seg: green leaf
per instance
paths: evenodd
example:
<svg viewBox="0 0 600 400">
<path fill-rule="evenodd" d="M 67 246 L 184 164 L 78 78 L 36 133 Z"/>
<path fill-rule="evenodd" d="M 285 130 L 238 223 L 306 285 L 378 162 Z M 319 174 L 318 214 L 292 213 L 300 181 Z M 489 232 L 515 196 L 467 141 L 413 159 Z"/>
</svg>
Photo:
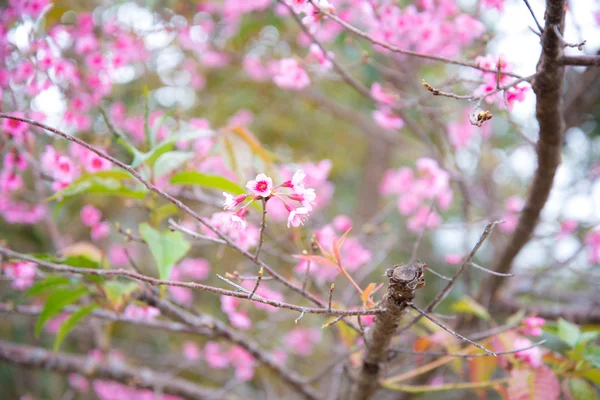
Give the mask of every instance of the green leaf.
<svg viewBox="0 0 600 400">
<path fill-rule="evenodd" d="M 157 178 L 168 174 L 176 169 L 180 167 L 186 162 L 195 157 L 195 153 L 191 152 L 175 151 L 170 151 L 159 156 L 154 164 L 153 168 L 154 172 L 154 177 Z"/>
<path fill-rule="evenodd" d="M 135 168 L 144 163 L 147 163 L 147 165 L 152 166 L 157 159 L 163 154 L 172 150 L 173 147 L 176 142 L 190 140 L 205 136 L 209 136 L 213 134 L 213 130 L 195 130 L 171 136 L 164 140 L 147 153 L 141 153 L 135 157 L 131 166 Z"/>
<path fill-rule="evenodd" d="M 75 288 L 64 289 L 56 291 L 49 296 L 44 305 L 44 307 L 35 325 L 35 337 L 39 337 L 42 328 L 47 321 L 61 312 L 65 306 L 75 303 L 85 294 L 89 291 L 84 287 L 79 287 Z"/>
<path fill-rule="evenodd" d="M 573 400 L 590 400 L 597 399 L 596 392 L 592 386 L 588 382 L 583 379 L 579 378 L 569 378 L 567 382 L 568 382 L 568 386 L 572 396 Z"/>
<path fill-rule="evenodd" d="M 174 175 L 171 179 L 171 184 L 196 186 L 223 191 L 236 195 L 242 194 L 246 192 L 246 190 L 237 184 L 228 179 L 218 175 L 206 174 L 194 171 L 188 171 L 184 172 L 180 172 Z"/>
<path fill-rule="evenodd" d="M 27 291 L 27 296 L 33 296 L 42 294 L 48 291 L 56 289 L 61 287 L 70 285 L 72 283 L 70 279 L 65 277 L 57 276 L 48 276 L 42 280 L 38 281 L 30 287 Z"/>
<path fill-rule="evenodd" d="M 128 282 L 126 283 L 118 281 L 108 281 L 102 286 L 110 303 L 115 309 L 120 310 L 131 294 L 137 289 L 139 285 L 134 282 Z"/>
<path fill-rule="evenodd" d="M 471 314 L 476 316 L 484 320 L 489 320 L 491 317 L 488 311 L 484 307 L 468 296 L 464 296 L 463 298 L 457 301 L 450 306 L 450 309 L 455 312 Z"/>
<path fill-rule="evenodd" d="M 145 84 L 143 89 L 144 93 L 144 129 L 146 141 L 147 145 L 151 148 L 154 147 L 154 141 L 151 135 L 149 125 L 149 92 L 148 88 Z"/>
<path fill-rule="evenodd" d="M 174 204 L 170 203 L 161 206 L 153 211 L 151 214 L 151 218 L 154 225 L 159 225 L 165 218 L 178 213 L 179 209 Z"/>
<path fill-rule="evenodd" d="M 565 320 L 561 318 L 558 321 L 558 335 L 561 340 L 566 343 L 572 348 L 575 347 L 581 336 L 581 332 L 578 326 Z"/>
<path fill-rule="evenodd" d="M 589 347 L 585 349 L 584 354 L 584 359 L 592 363 L 596 368 L 600 368 L 600 346 L 594 345 L 590 345 Z"/>
<path fill-rule="evenodd" d="M 595 384 L 595 385 L 600 386 L 600 367 L 588 370 L 581 373 L 581 376 L 587 379 Z"/>
<path fill-rule="evenodd" d="M 149 247 L 158 268 L 160 279 L 168 279 L 172 268 L 178 261 L 182 259 L 189 250 L 191 246 L 182 233 L 178 231 L 167 231 L 159 232 L 146 223 L 142 223 L 139 227 L 140 234 Z"/>
<path fill-rule="evenodd" d="M 69 198 L 82 194 L 112 195 L 121 197 L 141 199 L 146 196 L 147 190 L 145 189 L 135 190 L 121 184 L 122 179 L 95 177 L 97 176 L 92 176 L 88 179 L 75 181 L 63 190 L 57 192 L 53 195 L 46 199 L 46 201 L 50 201 L 60 199 L 63 201 Z"/>
<path fill-rule="evenodd" d="M 61 325 L 57 333 L 54 344 L 53 349 L 54 351 L 58 351 L 62 343 L 70 331 L 75 328 L 78 323 L 92 312 L 99 305 L 95 304 L 90 305 L 86 306 L 79 309 L 70 315 Z"/>
</svg>

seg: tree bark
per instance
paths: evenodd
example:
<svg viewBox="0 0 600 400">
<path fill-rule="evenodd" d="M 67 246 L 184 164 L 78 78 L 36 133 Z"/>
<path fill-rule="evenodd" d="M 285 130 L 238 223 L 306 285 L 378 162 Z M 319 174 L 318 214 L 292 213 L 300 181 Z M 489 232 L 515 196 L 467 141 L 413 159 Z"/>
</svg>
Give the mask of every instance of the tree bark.
<svg viewBox="0 0 600 400">
<path fill-rule="evenodd" d="M 382 364 L 386 361 L 388 348 L 395 333 L 402 315 L 414 298 L 416 289 L 424 286 L 425 282 L 423 275 L 423 263 L 417 261 L 413 264 L 402 264 L 386 271 L 386 275 L 389 279 L 389 285 L 386 294 L 377 305 L 388 310 L 376 316 L 373 325 L 366 331 L 366 347 L 360 371 L 353 392 L 353 398 L 357 400 L 369 399 L 379 388 L 379 378 Z"/>
<path fill-rule="evenodd" d="M 561 59 L 563 51 L 563 43 L 561 38 L 555 33 L 554 26 L 562 33 L 564 29 L 565 0 L 546 0 L 545 27 L 542 36 L 542 51 L 537 67 L 537 74 L 533 83 L 533 88 L 536 95 L 536 115 L 539 125 L 539 139 L 537 145 L 538 166 L 532 183 L 530 187 L 527 201 L 522 213 L 517 227 L 504 250 L 496 260 L 493 270 L 503 273 L 507 273 L 511 270 L 513 260 L 524 246 L 528 243 L 539 220 L 540 214 L 549 196 L 557 169 L 560 164 L 565 126 L 562 108 L 562 91 L 565 72 Z M 495 275 L 490 275 L 487 281 L 480 290 L 479 297 L 481 303 L 490 306 L 506 279 Z"/>
</svg>

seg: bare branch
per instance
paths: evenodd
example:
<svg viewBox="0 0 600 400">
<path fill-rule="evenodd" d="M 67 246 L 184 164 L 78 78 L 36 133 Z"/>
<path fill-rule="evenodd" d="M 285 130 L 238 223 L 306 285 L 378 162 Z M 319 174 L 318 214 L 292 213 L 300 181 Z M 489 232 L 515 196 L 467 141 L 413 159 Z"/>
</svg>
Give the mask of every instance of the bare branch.
<svg viewBox="0 0 600 400">
<path fill-rule="evenodd" d="M 461 266 L 454 276 L 442 291 L 437 294 L 435 298 L 431 301 L 425 309 L 424 313 L 431 313 L 439 303 L 441 303 L 448 294 L 456 282 L 467 268 L 472 264 L 472 260 L 483 243 L 491 233 L 494 227 L 501 222 L 495 221 L 488 224 L 484 230 L 478 241 L 471 251 L 468 257 L 463 262 Z M 412 320 L 405 326 L 400 329 L 397 333 L 402 333 L 419 321 L 422 316 L 421 314 Z"/>
<path fill-rule="evenodd" d="M 565 40 L 560 31 L 558 26 L 557 25 L 553 25 L 553 29 L 555 33 L 559 38 L 562 42 L 565 47 L 577 48 L 579 51 L 583 51 L 583 46 L 587 43 L 586 39 L 579 43 L 570 43 Z"/>
<path fill-rule="evenodd" d="M 496 70 L 481 67 L 477 64 L 458 60 L 416 52 L 408 50 L 401 49 L 385 42 L 380 41 L 374 38 L 367 33 L 362 31 L 336 16 L 330 13 L 311 0 L 309 0 L 311 4 L 317 8 L 322 13 L 339 24 L 352 33 L 367 40 L 375 45 L 380 46 L 393 52 L 410 56 L 456 65 L 477 69 L 486 72 L 496 73 Z M 502 75 L 512 76 L 517 78 L 521 78 L 521 76 L 511 73 L 503 72 Z"/>
<path fill-rule="evenodd" d="M 210 389 L 205 388 L 183 379 L 165 375 L 145 367 L 135 367 L 121 363 L 116 364 L 99 362 L 91 358 L 64 354 L 49 351 L 42 348 L 25 345 L 19 345 L 0 340 L 0 360 L 22 366 L 50 371 L 63 374 L 77 373 L 93 379 L 108 379 L 141 388 L 151 389 L 178 396 L 188 399 L 202 399 L 212 396 L 215 392 Z"/>
<path fill-rule="evenodd" d="M 409 306 L 414 298 L 416 289 L 423 286 L 425 282 L 423 278 L 423 263 L 417 262 L 413 264 L 402 264 L 386 271 L 386 275 L 389 279 L 389 284 L 386 295 L 379 302 L 379 307 L 384 307 L 387 311 L 377 316 L 374 321 L 372 326 L 368 328 L 366 332 L 367 346 L 353 392 L 353 398 L 359 400 L 370 398 L 379 388 L 379 378 L 382 364 L 386 361 L 387 351 L 402 315 Z"/>
<path fill-rule="evenodd" d="M 585 55 L 581 56 L 572 56 L 564 55 L 560 58 L 560 62 L 562 65 L 583 66 L 600 66 L 600 55 L 586 56 Z"/>
<path fill-rule="evenodd" d="M 496 353 L 495 353 L 465 337 L 452 330 L 433 318 L 424 311 L 415 306 L 411 304 L 410 307 L 417 311 L 421 316 L 423 316 L 444 330 L 456 337 L 482 350 L 488 354 L 492 356 L 496 356 Z"/>
<path fill-rule="evenodd" d="M 526 347 L 521 348 L 507 351 L 495 352 L 494 354 L 484 353 L 458 353 L 436 352 L 425 351 L 425 352 L 414 351 L 407 349 L 394 349 L 390 350 L 391 353 L 404 354 L 418 355 L 439 356 L 446 356 L 466 358 L 477 357 L 485 357 L 501 355 L 512 354 L 531 349 L 539 346 L 545 343 L 547 340 L 542 340 Z"/>
<path fill-rule="evenodd" d="M 562 43 L 553 26 L 560 26 L 559 32 L 564 28 L 565 0 L 546 0 L 545 28 L 542 37 L 542 50 L 533 87 L 536 97 L 536 115 L 539 125 L 539 138 L 537 146 L 538 167 L 529 190 L 528 198 L 519 219 L 519 222 L 508 244 L 498 257 L 492 270 L 502 273 L 508 273 L 516 256 L 529 240 L 539 219 L 540 214 L 549 196 L 557 169 L 560 164 L 565 126 L 562 107 L 562 91 L 564 79 L 564 67 L 560 62 L 563 50 Z M 480 302 L 485 306 L 491 303 L 504 281 L 500 276 L 491 276 L 481 287 L 478 297 Z"/>
<path fill-rule="evenodd" d="M 528 9 L 532 16 L 538 28 L 539 32 L 540 33 L 536 32 L 540 37 L 543 32 L 543 29 L 540 24 L 533 11 L 530 5 L 528 0 L 523 0 Z"/>
<path fill-rule="evenodd" d="M 83 275 L 90 275 L 114 277 L 124 277 L 156 286 L 166 286 L 181 287 L 211 292 L 216 294 L 246 299 L 280 308 L 284 308 L 307 313 L 338 315 L 344 316 L 363 315 L 371 315 L 380 313 L 385 311 L 380 309 L 364 310 L 339 310 L 335 309 L 303 307 L 287 303 L 263 298 L 256 295 L 250 300 L 250 293 L 244 289 L 244 293 L 237 292 L 214 287 L 192 282 L 186 282 L 163 280 L 120 269 L 114 270 L 105 270 L 73 267 L 51 263 L 24 254 L 18 253 L 0 246 L 0 253 L 10 258 L 15 258 L 35 263 L 42 267 L 50 269 L 56 272 Z"/>
</svg>

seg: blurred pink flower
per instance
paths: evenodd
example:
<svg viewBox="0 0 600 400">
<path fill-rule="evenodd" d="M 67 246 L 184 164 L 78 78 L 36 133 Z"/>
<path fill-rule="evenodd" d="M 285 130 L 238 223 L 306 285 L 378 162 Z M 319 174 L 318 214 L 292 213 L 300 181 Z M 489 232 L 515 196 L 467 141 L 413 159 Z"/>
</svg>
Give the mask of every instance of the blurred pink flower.
<svg viewBox="0 0 600 400">
<path fill-rule="evenodd" d="M 81 208 L 80 214 L 81 220 L 83 224 L 89 227 L 93 227 L 99 223 L 100 223 L 102 216 L 102 212 L 97 208 L 92 205 L 87 205 Z"/>
<path fill-rule="evenodd" d="M 274 75 L 273 79 L 276 85 L 280 87 L 289 89 L 302 90 L 310 85 L 310 78 L 306 72 L 298 63 L 294 58 L 287 58 L 278 61 L 274 68 Z"/>
<path fill-rule="evenodd" d="M 541 336 L 543 332 L 541 328 L 546 322 L 544 318 L 538 317 L 528 317 L 523 320 L 525 327 L 522 331 L 525 334 L 537 337 Z"/>
<path fill-rule="evenodd" d="M 320 330 L 311 328 L 298 327 L 286 334 L 283 339 L 285 346 L 292 352 L 301 356 L 309 356 L 312 352 L 315 344 L 317 344 L 321 339 L 321 334 Z"/>
<path fill-rule="evenodd" d="M 184 356 L 187 360 L 194 361 L 198 360 L 201 356 L 201 351 L 199 347 L 195 342 L 189 341 L 185 341 L 183 344 L 182 351 Z"/>
</svg>

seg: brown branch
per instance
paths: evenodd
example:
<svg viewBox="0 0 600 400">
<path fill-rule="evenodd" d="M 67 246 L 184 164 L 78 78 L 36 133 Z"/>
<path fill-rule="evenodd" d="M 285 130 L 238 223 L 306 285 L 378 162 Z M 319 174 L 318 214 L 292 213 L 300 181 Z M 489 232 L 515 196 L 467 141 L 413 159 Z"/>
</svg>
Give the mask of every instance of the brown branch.
<svg viewBox="0 0 600 400">
<path fill-rule="evenodd" d="M 496 221 L 488 224 L 484 230 L 478 241 L 471 251 L 467 258 L 463 261 L 462 265 L 447 285 L 435 297 L 424 310 L 425 313 L 432 313 L 439 303 L 444 300 L 454 285 L 468 267 L 472 265 L 472 262 L 477 252 L 483 243 L 491 233 L 494 227 L 500 222 Z M 401 328 L 398 332 L 398 335 L 411 327 L 421 319 L 423 315 L 418 315 L 406 325 Z"/>
<path fill-rule="evenodd" d="M 59 273 L 63 273 L 83 275 L 91 275 L 109 277 L 124 277 L 149 284 L 155 286 L 167 286 L 180 287 L 211 292 L 216 294 L 240 298 L 270 305 L 279 308 L 284 308 L 305 313 L 324 314 L 347 316 L 360 315 L 373 315 L 384 311 L 380 309 L 366 310 L 342 310 L 323 308 L 312 308 L 299 306 L 279 301 L 271 300 L 256 296 L 250 296 L 250 293 L 243 293 L 214 287 L 192 282 L 187 282 L 164 280 L 151 277 L 122 269 L 111 270 L 107 270 L 73 267 L 52 263 L 29 256 L 25 254 L 19 253 L 0 246 L 0 254 L 10 258 L 14 258 L 35 263 L 42 267 L 47 268 Z"/>
<path fill-rule="evenodd" d="M 593 55 L 572 56 L 564 55 L 558 60 L 562 65 L 583 66 L 600 66 L 600 55 Z"/>
<path fill-rule="evenodd" d="M 364 354 L 360 371 L 354 388 L 352 397 L 357 400 L 368 399 L 378 390 L 381 366 L 387 359 L 387 351 L 403 314 L 414 298 L 416 289 L 424 286 L 423 270 L 424 264 L 417 261 L 413 264 L 403 264 L 387 270 L 385 275 L 389 277 L 389 285 L 386 294 L 379 303 L 379 307 L 384 307 L 387 311 L 375 317 L 374 323 L 366 332 L 366 349 Z"/>
<path fill-rule="evenodd" d="M 500 311 L 512 313 L 522 310 L 546 319 L 555 320 L 559 318 L 563 318 L 578 324 L 596 324 L 600 323 L 600 309 L 597 305 L 589 304 L 586 306 L 581 306 L 581 303 L 574 306 L 562 304 L 545 304 L 541 303 L 527 304 L 521 304 L 512 297 L 507 296 L 501 298 L 495 299 L 491 307 L 491 311 Z M 586 301 L 589 303 L 589 299 Z"/>
<path fill-rule="evenodd" d="M 85 148 L 102 158 L 127 171 L 137 180 L 145 186 L 148 190 L 152 191 L 167 200 L 205 226 L 213 232 L 229 246 L 253 262 L 259 267 L 263 267 L 274 279 L 280 282 L 285 286 L 305 297 L 320 307 L 324 307 L 324 302 L 310 292 L 303 291 L 301 287 L 296 285 L 277 272 L 271 267 L 259 259 L 255 260 L 254 255 L 235 244 L 232 239 L 216 228 L 205 218 L 201 216 L 179 200 L 159 188 L 144 178 L 132 167 L 99 150 L 82 140 L 57 129 L 41 123 L 25 118 L 18 117 L 3 113 L 0 113 L 0 119 L 9 119 L 23 122 L 42 129 L 64 138 Z M 346 322 L 351 326 L 357 329 L 353 324 Z"/>
<path fill-rule="evenodd" d="M 62 374 L 78 373 L 93 379 L 109 379 L 140 388 L 151 389 L 156 391 L 183 397 L 187 399 L 200 399 L 209 398 L 214 395 L 216 391 L 202 387 L 184 379 L 167 376 L 145 367 L 137 367 L 126 365 L 121 362 L 117 364 L 98 362 L 91 358 L 52 352 L 39 347 L 24 345 L 19 345 L 0 340 L 0 360 L 10 363 L 31 368 L 41 369 Z"/>
<path fill-rule="evenodd" d="M 538 222 L 540 214 L 547 200 L 552 187 L 556 171 L 561 161 L 561 152 L 565 125 L 562 110 L 562 92 L 564 77 L 564 68 L 561 64 L 560 59 L 563 51 L 562 42 L 552 27 L 557 24 L 562 32 L 564 28 L 564 10 L 565 0 L 547 0 L 545 28 L 542 37 L 542 51 L 537 68 L 537 74 L 533 84 L 533 88 L 537 96 L 536 105 L 536 115 L 539 125 L 539 138 L 537 146 L 538 167 L 529 190 L 528 198 L 520 217 L 518 225 L 507 246 L 496 260 L 493 270 L 502 273 L 509 273 L 513 260 L 529 240 Z M 491 303 L 504 281 L 500 276 L 490 276 L 487 281 L 480 289 L 479 296 L 480 303 L 487 305 Z"/>
<path fill-rule="evenodd" d="M 320 398 L 319 393 L 307 383 L 306 378 L 301 376 L 279 364 L 273 356 L 260 348 L 259 345 L 250 338 L 239 332 L 233 329 L 224 323 L 211 317 L 205 316 L 198 317 L 172 305 L 171 303 L 159 297 L 144 292 L 140 297 L 141 300 L 161 310 L 164 314 L 169 316 L 193 327 L 206 324 L 207 320 L 217 336 L 222 338 L 245 349 L 249 353 L 258 361 L 269 369 L 306 398 L 312 400 L 316 400 Z"/>
<path fill-rule="evenodd" d="M 482 71 L 496 73 L 497 71 L 493 69 L 484 68 L 475 63 L 451 59 L 443 57 L 426 54 L 408 50 L 401 49 L 388 43 L 377 40 L 367 33 L 364 32 L 322 8 L 312 0 L 308 1 L 325 15 L 339 24 L 346 29 L 354 34 L 367 40 L 373 44 L 380 46 L 393 52 L 410 56 L 456 65 L 472 68 Z M 511 77 L 522 78 L 519 75 L 502 71 L 502 75 L 513 76 Z"/>
<path fill-rule="evenodd" d="M 122 322 L 131 324 L 146 328 L 175 332 L 195 334 L 205 336 L 214 336 L 215 334 L 211 327 L 207 325 L 200 325 L 193 327 L 189 325 L 175 322 L 156 320 L 148 320 L 128 318 L 121 314 L 102 309 L 97 309 L 92 312 L 91 317 L 116 322 Z M 38 316 L 42 311 L 43 307 L 32 305 L 15 305 L 4 303 L 0 303 L 0 313 L 12 313 L 30 316 Z M 72 313 L 80 309 L 79 307 L 71 306 L 67 306 L 63 311 L 68 313 Z"/>
</svg>

